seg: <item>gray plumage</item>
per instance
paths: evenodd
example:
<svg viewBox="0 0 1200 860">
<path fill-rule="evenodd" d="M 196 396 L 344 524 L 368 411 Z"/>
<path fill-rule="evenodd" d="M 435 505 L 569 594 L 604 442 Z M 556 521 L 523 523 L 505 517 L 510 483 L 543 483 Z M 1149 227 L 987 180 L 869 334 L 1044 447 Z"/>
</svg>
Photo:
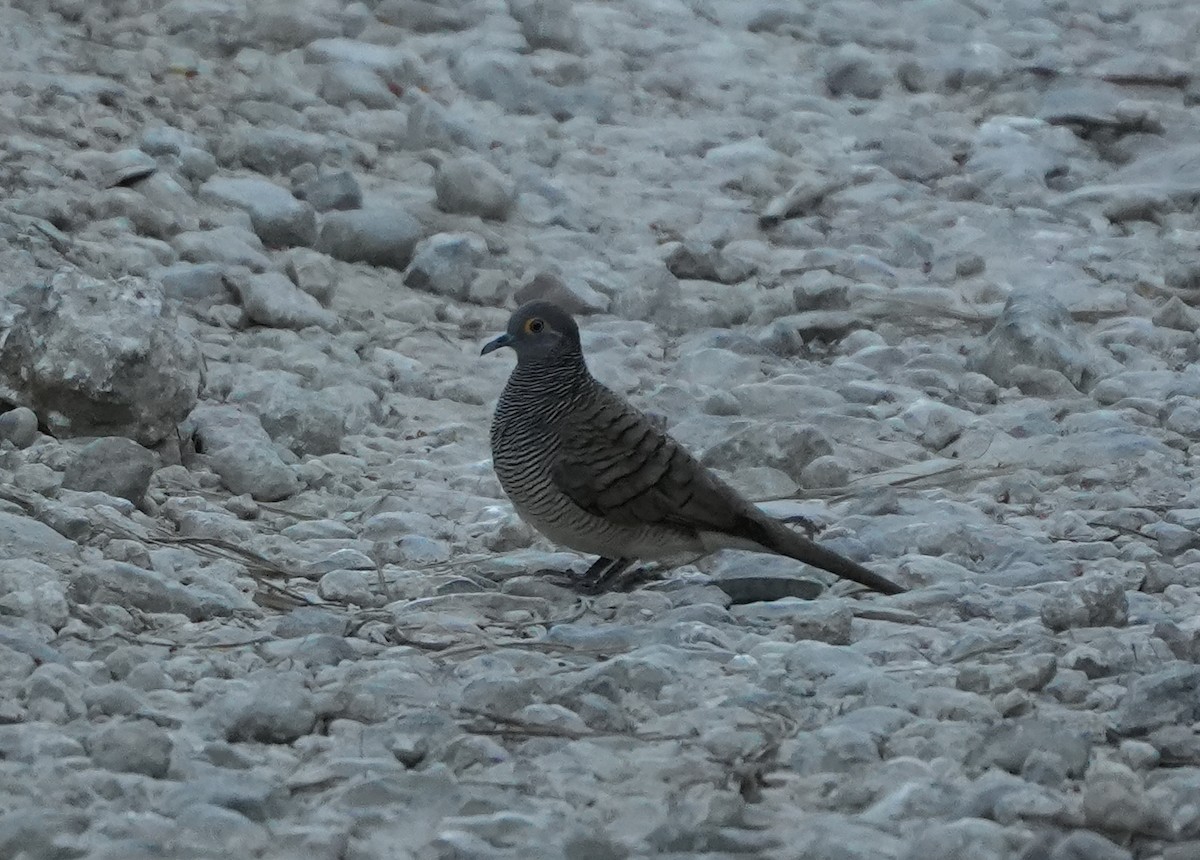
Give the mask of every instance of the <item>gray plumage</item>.
<svg viewBox="0 0 1200 860">
<path fill-rule="evenodd" d="M 695 459 L 641 412 L 593 378 L 584 361 L 576 323 L 564 310 L 549 302 L 530 302 L 512 314 L 506 332 L 483 347 L 482 355 L 506 346 L 514 348 L 518 361 L 499 399 L 491 429 L 492 460 L 501 485 L 521 517 L 556 543 L 601 557 L 589 572 L 600 578 L 617 574 L 634 560 L 691 560 L 726 547 L 786 555 L 889 595 L 904 592 L 900 586 L 802 536 L 757 508 Z"/>
</svg>

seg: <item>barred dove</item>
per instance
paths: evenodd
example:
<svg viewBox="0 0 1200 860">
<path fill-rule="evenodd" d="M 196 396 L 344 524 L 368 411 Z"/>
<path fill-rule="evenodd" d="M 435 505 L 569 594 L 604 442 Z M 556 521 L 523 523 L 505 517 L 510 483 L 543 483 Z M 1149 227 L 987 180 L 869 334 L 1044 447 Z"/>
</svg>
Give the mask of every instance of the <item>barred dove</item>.
<svg viewBox="0 0 1200 860">
<path fill-rule="evenodd" d="M 578 327 L 570 315 L 552 302 L 536 301 L 521 306 L 509 319 L 506 332 L 482 347 L 481 355 L 512 346 L 518 361 L 499 400 L 490 432 L 494 466 L 502 487 L 521 517 L 553 541 L 579 551 L 600 556 L 584 580 L 595 587 L 614 581 L 635 560 L 678 562 L 696 559 L 720 549 L 733 548 L 788 556 L 889 595 L 905 591 L 899 585 L 800 535 L 759 509 L 700 463 L 642 413 L 593 378 L 582 354 Z"/>
</svg>

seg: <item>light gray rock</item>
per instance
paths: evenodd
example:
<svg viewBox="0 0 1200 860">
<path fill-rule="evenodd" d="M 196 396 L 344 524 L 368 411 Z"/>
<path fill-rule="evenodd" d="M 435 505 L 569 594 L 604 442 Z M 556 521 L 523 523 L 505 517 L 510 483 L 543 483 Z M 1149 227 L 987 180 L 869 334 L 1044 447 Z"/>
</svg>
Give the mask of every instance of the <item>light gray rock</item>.
<svg viewBox="0 0 1200 860">
<path fill-rule="evenodd" d="M 1115 714 L 1114 727 L 1116 732 L 1125 736 L 1136 736 L 1164 726 L 1190 722 L 1200 718 L 1200 667 L 1178 661 L 1160 670 L 1134 678 L 1125 693 Z"/>
<path fill-rule="evenodd" d="M 175 426 L 197 402 L 200 385 L 200 351 L 194 339 L 179 327 L 159 288 L 137 278 L 108 283 L 70 272 L 54 276 L 48 284 L 28 287 L 23 292 L 24 310 L 17 314 L 0 347 L 0 388 L 8 388 L 16 401 L 34 410 L 57 433 L 64 436 L 124 435 L 149 446 L 174 434 Z"/>
<path fill-rule="evenodd" d="M 479 12 L 468 5 L 449 5 L 423 0 L 381 0 L 375 11 L 376 16 L 382 21 L 394 26 L 420 33 L 463 30 L 478 22 Z"/>
<path fill-rule="evenodd" d="M 141 774 L 156 779 L 164 778 L 168 772 L 173 744 L 167 733 L 149 720 L 112 721 L 92 733 L 86 743 L 89 754 L 97 766 L 113 772 Z"/>
<path fill-rule="evenodd" d="M 287 251 L 285 270 L 292 282 L 304 292 L 316 299 L 322 307 L 328 307 L 332 302 L 340 281 L 335 265 L 329 256 L 306 248 L 294 248 Z"/>
<path fill-rule="evenodd" d="M 290 497 L 302 488 L 293 468 L 284 463 L 258 417 L 231 406 L 202 404 L 189 415 L 183 429 L 186 435 L 194 437 L 199 451 L 209 456 L 211 466 L 228 489 L 235 494 L 248 493 L 258 501 L 276 501 Z"/>
<path fill-rule="evenodd" d="M 1041 607 L 1040 616 L 1046 627 L 1056 632 L 1079 627 L 1123 627 L 1129 622 L 1129 604 L 1123 583 L 1105 574 L 1094 574 L 1072 582 L 1059 593 L 1050 597 Z"/>
<path fill-rule="evenodd" d="M 181 233 L 172 239 L 172 245 L 182 260 L 193 263 L 215 263 L 227 268 L 239 266 L 259 272 L 272 268 L 271 261 L 257 236 L 248 230 L 231 225 L 209 230 Z"/>
<path fill-rule="evenodd" d="M 822 773 L 844 773 L 858 771 L 878 764 L 880 760 L 878 744 L 864 731 L 844 726 L 827 726 L 811 732 L 803 732 L 795 738 L 798 742 L 790 763 L 793 770 L 803 775 Z"/>
<path fill-rule="evenodd" d="M 217 173 L 219 168 L 215 156 L 205 149 L 190 147 L 185 147 L 179 154 L 179 170 L 181 175 L 192 182 L 201 183 Z"/>
<path fill-rule="evenodd" d="M 573 5 L 565 0 L 508 0 L 508 12 L 519 24 L 522 33 L 531 51 L 544 48 L 571 53 L 583 53 L 585 49 L 580 24 Z"/>
<path fill-rule="evenodd" d="M 321 228 L 317 246 L 319 250 L 345 262 L 363 262 L 371 265 L 403 270 L 411 260 L 413 252 L 424 231 L 419 222 L 402 208 L 369 208 L 328 213 Z"/>
<path fill-rule="evenodd" d="M 812 489 L 820 489 L 842 487 L 849 485 L 851 472 L 849 465 L 841 458 L 831 455 L 823 455 L 815 458 L 800 471 L 799 482 L 801 486 Z"/>
<path fill-rule="evenodd" d="M 321 165 L 329 148 L 329 142 L 324 135 L 285 128 L 266 128 L 246 126 L 228 133 L 221 141 L 217 150 L 217 159 L 228 166 L 242 166 L 268 176 L 283 174 L 302 164 Z"/>
<path fill-rule="evenodd" d="M 709 243 L 701 242 L 685 242 L 676 246 L 669 254 L 666 260 L 667 269 L 676 277 L 681 279 L 713 281 L 724 284 L 732 284 L 745 280 L 755 273 L 757 266 L 752 262 L 731 257 Z"/>
<path fill-rule="evenodd" d="M 1182 435 L 1192 437 L 1200 436 L 1200 406 L 1189 403 L 1183 403 L 1171 411 L 1164 423 L 1167 428 Z M 0 416 L 0 421 L 4 420 Z"/>
<path fill-rule="evenodd" d="M 287 640 L 278 643 L 278 649 L 272 652 L 302 665 L 314 667 L 321 666 L 335 666 L 344 661 L 354 660 L 358 653 L 344 637 L 327 635 L 311 635 L 299 639 Z"/>
<path fill-rule="evenodd" d="M 145 698 L 129 685 L 121 682 L 99 684 L 84 691 L 83 698 L 91 716 L 127 716 L 149 711 Z"/>
<path fill-rule="evenodd" d="M 298 541 L 320 539 L 351 539 L 360 536 L 359 532 L 342 522 L 331 519 L 303 521 L 285 529 L 280 533 L 289 539 Z"/>
<path fill-rule="evenodd" d="M 348 618 L 344 613 L 330 609 L 301 606 L 280 617 L 275 625 L 275 634 L 279 639 L 299 638 L 311 636 L 328 635 L 338 638 L 343 637 L 347 630 Z"/>
<path fill-rule="evenodd" d="M 806 32 L 812 24 L 812 17 L 807 10 L 780 4 L 765 4 L 763 8 L 756 10 L 753 16 L 746 23 L 747 30 L 753 33 L 766 32 L 797 37 Z"/>
<path fill-rule="evenodd" d="M 132 187 L 118 186 L 99 193 L 89 201 L 92 217 L 97 220 L 110 219 L 125 219 L 142 235 L 167 241 L 178 233 L 196 229 L 198 225 L 198 208 L 190 192 L 169 175 L 156 174 L 135 182 Z"/>
<path fill-rule="evenodd" d="M 374 607 L 383 605 L 386 601 L 386 597 L 380 593 L 378 574 L 374 571 L 343 569 L 333 569 L 322 575 L 318 582 L 317 591 L 321 599 L 339 605 L 347 606 Z"/>
<path fill-rule="evenodd" d="M 807 639 L 835 645 L 846 645 L 850 644 L 853 615 L 848 606 L 836 605 L 803 604 L 794 607 L 790 617 L 794 637 L 798 640 Z"/>
<path fill-rule="evenodd" d="M 578 315 L 603 313 L 609 309 L 610 301 L 608 297 L 594 288 L 584 279 L 578 276 L 549 271 L 537 271 L 513 296 L 518 303 L 540 300 L 551 301 L 563 307 L 571 313 Z"/>
<path fill-rule="evenodd" d="M 683 353 L 673 368 L 675 374 L 681 381 L 720 390 L 727 390 L 741 383 L 758 383 L 763 377 L 761 358 L 751 355 L 742 355 L 720 346 L 703 346 Z"/>
<path fill-rule="evenodd" d="M 146 153 L 151 156 L 177 155 L 186 148 L 204 148 L 204 142 L 200 137 L 173 126 L 166 125 L 150 126 L 143 131 L 139 140 L 139 147 Z"/>
<path fill-rule="evenodd" d="M 305 47 L 306 62 L 314 64 L 349 64 L 362 66 L 374 71 L 391 92 L 405 92 L 406 99 L 420 87 L 428 84 L 428 78 L 420 58 L 414 51 L 394 43 L 378 44 L 346 38 L 318 39 Z M 369 18 L 372 14 L 364 10 L 364 14 Z"/>
<path fill-rule="evenodd" d="M 864 99 L 879 99 L 890 77 L 875 55 L 856 45 L 844 45 L 835 52 L 826 64 L 824 82 L 830 94 L 836 98 L 847 96 Z"/>
<path fill-rule="evenodd" d="M 157 278 L 161 283 L 166 297 L 198 306 L 209 306 L 213 304 L 225 304 L 233 301 L 234 297 L 224 277 L 225 267 L 217 263 L 179 263 L 160 270 L 157 274 Z"/>
<path fill-rule="evenodd" d="M 327 66 L 323 72 L 318 93 L 326 102 L 343 107 L 358 103 L 369 109 L 387 109 L 395 106 L 400 100 L 374 69 L 360 63 L 340 62 Z"/>
<path fill-rule="evenodd" d="M 1008 860 L 1023 842 L 1022 833 L 1008 831 L 998 823 L 977 818 L 964 818 L 957 821 L 931 824 L 921 829 L 901 855 L 901 860 L 953 860 L 969 855 L 980 860 Z"/>
<path fill-rule="evenodd" d="M 767 229 L 778 226 L 784 220 L 812 214 L 828 196 L 846 187 L 848 180 L 844 177 L 832 178 L 813 172 L 801 176 L 783 193 L 772 198 L 764 207 L 760 216 L 760 225 Z"/>
<path fill-rule="evenodd" d="M 479 149 L 485 146 L 487 141 L 480 129 L 476 128 L 471 119 L 448 109 L 433 99 L 418 91 L 409 95 L 411 102 L 408 113 L 404 143 L 405 148 L 412 150 L 434 149 L 451 150 L 455 147 L 462 146 L 472 149 Z"/>
<path fill-rule="evenodd" d="M 1162 810 L 1148 794 L 1137 774 L 1118 762 L 1098 760 L 1090 769 L 1084 780 L 1082 803 L 1083 818 L 1092 828 L 1118 834 L 1142 834 L 1152 836 L 1169 836 L 1171 827 Z"/>
<path fill-rule="evenodd" d="M 1161 308 L 1157 310 L 1152 318 L 1156 325 L 1187 332 L 1193 332 L 1200 328 L 1200 314 L 1187 305 L 1177 296 L 1172 296 Z"/>
<path fill-rule="evenodd" d="M 794 340 L 800 343 L 810 342 L 833 343 L 843 340 L 863 328 L 864 324 L 862 317 L 850 311 L 828 310 L 819 310 L 790 315 L 778 319 L 774 324 L 775 332 L 774 336 L 777 341 Z"/>
<path fill-rule="evenodd" d="M 249 213 L 254 231 L 263 243 L 270 246 L 312 245 L 316 238 L 316 216 L 312 206 L 298 200 L 284 188 L 264 179 L 249 177 L 213 177 L 202 185 L 198 193 L 200 199 L 212 203 L 238 208 Z"/>
<path fill-rule="evenodd" d="M 311 326 L 332 329 L 338 324 L 335 315 L 321 306 L 317 299 L 300 289 L 284 274 L 277 272 L 267 272 L 260 274 L 240 274 L 230 279 L 239 296 L 249 322 L 276 328 L 301 329 Z"/>
<path fill-rule="evenodd" d="M 990 767 L 999 767 L 1013 774 L 1021 773 L 1031 755 L 1038 753 L 1052 754 L 1060 760 L 1065 775 L 1075 778 L 1082 776 L 1089 762 L 1092 744 L 1082 732 L 1067 725 L 1036 717 L 1001 722 L 986 730 L 976 746 L 967 754 L 966 765 L 981 772 Z"/>
<path fill-rule="evenodd" d="M 1011 366 L 1006 378 L 1009 384 L 1018 388 L 1023 393 L 1034 397 L 1065 398 L 1078 396 L 1080 392 L 1062 373 L 1056 370 L 1023 364 Z"/>
<path fill-rule="evenodd" d="M 295 189 L 296 197 L 306 201 L 319 212 L 325 212 L 333 210 L 349 210 L 361 208 L 363 203 L 363 195 L 360 185 L 351 172 L 347 171 L 335 172 L 319 174 L 298 185 Z"/>
<path fill-rule="evenodd" d="M 932 400 L 921 398 L 914 402 L 900 414 L 899 419 L 907 430 L 923 445 L 933 451 L 939 451 L 959 438 L 967 428 L 975 422 L 975 417 L 969 412 Z"/>
<path fill-rule="evenodd" d="M 0 441 L 6 440 L 18 448 L 27 448 L 36 440 L 38 433 L 38 420 L 36 414 L 30 409 L 26 407 L 15 407 L 0 414 Z"/>
<path fill-rule="evenodd" d="M 450 298 L 465 300 L 477 269 L 487 255 L 487 244 L 482 237 L 474 233 L 439 233 L 419 241 L 404 276 L 404 282 L 407 286 Z"/>
<path fill-rule="evenodd" d="M 1113 843 L 1100 834 L 1086 830 L 1077 830 L 1057 840 L 1048 856 L 1048 860 L 1133 860 L 1133 856 L 1128 850 Z"/>
<path fill-rule="evenodd" d="M 70 613 L 66 598 L 66 584 L 63 576 L 47 565 L 25 558 L 7 556 L 7 560 L 0 567 L 0 614 L 28 619 L 56 630 L 61 629 L 69 621 Z M 63 540 L 54 534 L 55 540 Z"/>
<path fill-rule="evenodd" d="M 825 310 L 846 310 L 850 309 L 849 294 L 850 282 L 845 278 L 823 269 L 818 269 L 804 273 L 792 288 L 792 298 L 796 311 Z"/>
<path fill-rule="evenodd" d="M 150 479 L 157 465 L 157 458 L 144 447 L 127 438 L 112 436 L 95 440 L 82 447 L 72 459 L 65 472 L 62 487 L 82 491 L 99 491 L 131 501 L 136 505 L 141 504 L 148 488 Z"/>
<path fill-rule="evenodd" d="M 254 18 L 255 44 L 277 45 L 289 49 L 299 49 L 319 38 L 339 36 L 342 30 L 337 20 L 316 10 L 284 4 L 259 7 Z"/>
<path fill-rule="evenodd" d="M 71 583 L 70 594 L 77 600 L 84 603 L 107 604 L 133 608 L 152 613 L 180 613 L 194 621 L 228 616 L 254 606 L 246 599 L 230 600 L 228 595 L 208 591 L 194 582 L 186 587 L 168 580 L 156 571 L 144 569 L 124 562 L 104 562 L 92 565 L 78 574 Z"/>
<path fill-rule="evenodd" d="M 403 562 L 420 565 L 435 564 L 448 561 L 452 554 L 449 546 L 444 542 L 421 535 L 410 535 L 403 536 L 397 543 L 396 556 Z"/>
<path fill-rule="evenodd" d="M 491 163 L 476 154 L 444 160 L 439 166 L 434 178 L 434 187 L 439 208 L 449 213 L 471 215 L 494 220 L 505 220 L 516 201 L 516 191 L 513 182 Z"/>
<path fill-rule="evenodd" d="M 222 741 L 214 741 L 210 746 L 210 755 L 213 762 L 223 766 L 216 771 L 199 774 L 165 792 L 160 802 L 165 814 L 173 816 L 189 806 L 204 805 L 239 811 L 242 818 L 260 822 L 281 817 L 288 791 L 275 780 L 247 772 L 251 759 L 241 755 Z"/>
<path fill-rule="evenodd" d="M 42 721 L 59 724 L 66 724 L 86 715 L 86 706 L 81 695 L 88 682 L 84 677 L 64 664 L 55 662 L 40 665 L 25 679 L 20 688 L 24 696 L 28 717 L 32 721 Z M 77 749 L 81 753 L 76 741 L 72 741 L 73 747 L 69 752 L 59 747 L 60 751 L 69 754 Z"/>
<path fill-rule="evenodd" d="M 34 462 L 19 466 L 12 472 L 12 485 L 30 491 L 46 497 L 56 497 L 62 482 L 62 474 L 44 464 Z"/>
<path fill-rule="evenodd" d="M 1064 306 L 1051 296 L 1041 292 L 1018 292 L 1011 295 L 995 325 L 981 344 L 970 353 L 967 368 L 985 374 L 1001 385 L 1013 385 L 1013 370 L 1023 364 L 1059 372 L 1081 391 L 1089 391 L 1097 382 L 1115 371 L 1117 364 L 1111 357 L 1089 343 Z"/>
<path fill-rule="evenodd" d="M 546 87 L 533 79 L 527 64 L 522 58 L 511 52 L 494 50 L 476 52 L 460 56 L 452 68 L 452 72 L 458 84 L 468 94 L 477 99 L 494 102 L 505 110 L 518 113 L 537 112 L 539 100 L 544 99 Z"/>
<path fill-rule="evenodd" d="M 19 651 L 0 641 L 0 655 L 3 655 L 3 661 L 0 665 L 0 680 L 6 684 L 15 681 L 21 681 L 29 676 L 37 665 L 33 657 L 23 651 Z"/>
<path fill-rule="evenodd" d="M 348 386 L 332 387 L 318 391 L 302 388 L 274 373 L 265 372 L 247 379 L 230 391 L 229 401 L 257 415 L 263 427 L 273 440 L 300 455 L 316 456 L 337 452 L 347 431 L 356 432 L 363 430 L 373 420 L 378 420 L 378 396 L 370 390 Z"/>
<path fill-rule="evenodd" d="M 929 182 L 956 171 L 958 166 L 952 155 L 925 135 L 897 128 L 882 135 L 870 148 L 870 159 L 900 179 Z"/>
<path fill-rule="evenodd" d="M 111 220 L 129 222 L 138 234 L 156 239 L 167 240 L 179 233 L 197 227 L 196 218 L 177 217 L 174 207 L 158 205 L 141 192 L 145 184 L 140 182 L 138 189 L 120 187 L 109 189 L 94 196 L 89 202 L 90 216 L 97 221 Z M 192 208 L 189 197 L 187 209 Z"/>
<path fill-rule="evenodd" d="M 407 136 L 408 112 L 398 107 L 390 110 L 358 111 L 347 115 L 342 123 L 346 134 L 351 138 L 356 148 L 355 162 L 369 167 L 376 163 L 380 151 L 387 152 Z"/>
<path fill-rule="evenodd" d="M 256 685 L 231 693 L 221 708 L 230 716 L 223 732 L 227 741 L 288 744 L 312 731 L 317 717 L 312 697 L 293 675 L 262 679 Z"/>
</svg>

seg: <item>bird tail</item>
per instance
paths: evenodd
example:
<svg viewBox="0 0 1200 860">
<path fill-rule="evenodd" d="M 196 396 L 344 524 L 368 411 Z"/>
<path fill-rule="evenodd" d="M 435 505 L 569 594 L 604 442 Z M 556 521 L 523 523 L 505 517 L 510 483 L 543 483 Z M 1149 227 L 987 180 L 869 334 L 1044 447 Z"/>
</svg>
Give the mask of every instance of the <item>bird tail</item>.
<svg viewBox="0 0 1200 860">
<path fill-rule="evenodd" d="M 907 590 L 886 578 L 873 572 L 861 565 L 799 534 L 777 520 L 765 517 L 749 519 L 749 530 L 755 541 L 769 550 L 795 559 L 887 595 L 902 594 Z"/>
</svg>

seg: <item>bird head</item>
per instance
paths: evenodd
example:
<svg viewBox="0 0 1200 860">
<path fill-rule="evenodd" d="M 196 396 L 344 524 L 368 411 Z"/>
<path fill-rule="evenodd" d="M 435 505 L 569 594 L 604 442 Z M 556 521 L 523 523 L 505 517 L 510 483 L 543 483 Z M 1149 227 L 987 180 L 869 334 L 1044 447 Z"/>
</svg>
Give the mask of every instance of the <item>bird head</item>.
<svg viewBox="0 0 1200 860">
<path fill-rule="evenodd" d="M 534 301 L 521 306 L 510 317 L 506 332 L 486 344 L 481 351 L 481 355 L 487 354 L 503 347 L 511 347 L 516 351 L 519 363 L 543 360 L 581 354 L 579 331 L 574 319 L 559 306 L 547 301 Z"/>
</svg>

